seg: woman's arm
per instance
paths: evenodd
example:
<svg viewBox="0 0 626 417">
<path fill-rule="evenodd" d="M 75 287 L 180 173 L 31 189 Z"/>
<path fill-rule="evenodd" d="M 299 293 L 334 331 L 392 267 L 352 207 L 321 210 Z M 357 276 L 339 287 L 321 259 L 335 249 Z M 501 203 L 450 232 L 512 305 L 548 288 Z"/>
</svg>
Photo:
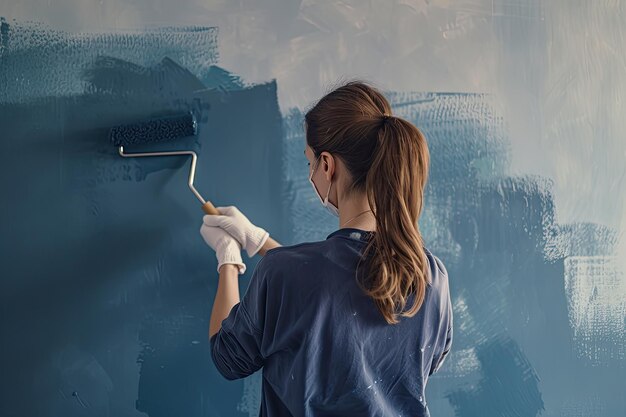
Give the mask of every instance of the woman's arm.
<svg viewBox="0 0 626 417">
<path fill-rule="evenodd" d="M 219 277 L 218 286 L 214 302 L 210 319 L 209 334 L 209 339 L 220 330 L 222 322 L 229 314 L 233 306 L 240 302 L 239 286 L 238 279 L 239 271 L 237 265 L 233 264 L 223 264 L 219 270 Z"/>
<path fill-rule="evenodd" d="M 240 302 L 240 297 L 238 279 L 239 272 L 237 266 L 233 264 L 225 264 L 220 267 L 218 286 L 214 302 L 210 319 L 209 334 L 209 338 L 219 331 L 222 322 L 229 314 L 233 306 Z M 265 243 L 258 253 L 263 257 L 268 250 L 273 248 L 283 246 L 272 238 L 268 237 Z"/>
<path fill-rule="evenodd" d="M 265 243 L 262 247 L 258 252 L 259 255 L 264 256 L 267 251 L 274 248 L 282 246 L 281 244 L 276 241 L 270 236 L 271 237 L 268 237 Z"/>
</svg>

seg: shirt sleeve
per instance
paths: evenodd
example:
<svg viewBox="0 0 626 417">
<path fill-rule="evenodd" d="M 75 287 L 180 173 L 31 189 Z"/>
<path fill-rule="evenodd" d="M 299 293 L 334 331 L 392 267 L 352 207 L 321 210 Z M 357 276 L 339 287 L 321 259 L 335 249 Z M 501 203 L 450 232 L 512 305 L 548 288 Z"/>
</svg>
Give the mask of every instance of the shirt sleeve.
<svg viewBox="0 0 626 417">
<path fill-rule="evenodd" d="M 444 325 L 440 326 L 440 333 L 437 339 L 438 346 L 435 349 L 431 368 L 429 372 L 429 376 L 438 371 L 447 357 L 451 349 L 453 337 L 453 312 L 449 288 L 447 271 L 441 260 L 436 260 L 442 272 L 442 278 L 445 279 L 445 285 L 442 286 L 442 291 L 446 292 L 442 297 L 444 301 L 442 306 L 443 320 Z"/>
<path fill-rule="evenodd" d="M 450 324 L 447 329 L 444 340 L 443 346 L 443 350 L 440 351 L 441 353 L 435 355 L 430 372 L 429 371 L 429 376 L 433 374 L 438 371 L 444 362 L 448 355 L 451 349 L 452 342 L 453 336 L 453 331 L 452 324 Z"/>
<path fill-rule="evenodd" d="M 222 322 L 221 329 L 210 338 L 211 357 L 218 371 L 228 380 L 243 378 L 252 374 L 262 367 L 265 359 L 261 353 L 266 304 L 268 292 L 267 287 L 268 272 L 267 268 L 268 260 L 267 253 L 259 262 L 253 272 L 247 289 L 240 302 L 234 305 L 228 315 Z"/>
</svg>

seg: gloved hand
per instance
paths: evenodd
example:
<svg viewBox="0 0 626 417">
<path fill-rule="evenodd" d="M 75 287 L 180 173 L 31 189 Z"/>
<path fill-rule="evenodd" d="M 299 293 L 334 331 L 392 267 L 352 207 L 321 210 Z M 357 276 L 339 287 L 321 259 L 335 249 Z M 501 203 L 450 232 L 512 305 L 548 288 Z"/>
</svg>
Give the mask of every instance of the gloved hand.
<svg viewBox="0 0 626 417">
<path fill-rule="evenodd" d="M 247 217 L 243 214 L 234 206 L 227 206 L 223 207 L 215 207 L 223 215 L 205 215 L 203 219 L 205 226 L 219 226 L 235 238 L 246 251 L 249 257 L 253 256 L 262 248 L 269 236 L 267 231 L 251 223 Z"/>
<path fill-rule="evenodd" d="M 219 274 L 220 267 L 224 264 L 234 264 L 238 266 L 239 274 L 245 273 L 246 267 L 242 260 L 241 253 L 241 245 L 230 234 L 220 227 L 208 226 L 203 223 L 200 229 L 200 233 L 207 244 L 215 250 L 218 263 L 217 270 Z"/>
</svg>

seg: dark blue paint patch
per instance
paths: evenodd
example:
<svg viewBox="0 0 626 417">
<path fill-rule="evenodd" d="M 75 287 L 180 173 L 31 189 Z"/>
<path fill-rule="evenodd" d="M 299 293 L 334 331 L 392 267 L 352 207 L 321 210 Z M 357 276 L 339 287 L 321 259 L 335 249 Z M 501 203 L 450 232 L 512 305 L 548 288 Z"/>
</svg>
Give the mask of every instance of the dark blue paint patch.
<svg viewBox="0 0 626 417">
<path fill-rule="evenodd" d="M 226 92 L 229 91 L 243 89 L 245 85 L 242 79 L 238 76 L 224 69 L 217 66 L 211 66 L 203 78 L 203 82 L 207 89 L 213 89 Z"/>
<path fill-rule="evenodd" d="M 165 57 L 158 63 L 150 67 L 146 67 L 111 56 L 98 56 L 90 66 L 83 73 L 84 80 L 88 83 L 85 92 L 104 95 L 113 95 L 121 100 L 129 97 L 143 94 L 168 96 L 172 98 L 183 97 L 194 91 L 206 88 L 197 77 L 188 70 L 182 67 L 169 57 Z"/>
<path fill-rule="evenodd" d="M 4 29 L 0 76 L 4 80 L 21 71 L 29 78 L 43 65 L 52 73 L 61 73 L 67 64 L 37 50 L 68 48 L 61 52 L 75 77 L 70 84 L 84 86 L 78 93 L 57 83 L 46 88 L 35 79 L 27 95 L 19 95 L 26 83 L 0 86 L 0 170 L 0 186 L 9 202 L 1 207 L 4 220 L 0 241 L 2 260 L 0 297 L 1 353 L 0 414 L 49 416 L 172 415 L 204 416 L 235 415 L 243 381 L 228 383 L 214 368 L 208 350 L 208 322 L 217 282 L 215 255 L 198 234 L 203 213 L 198 202 L 187 187 L 188 161 L 184 159 L 125 160 L 107 140 L 110 126 L 190 110 L 199 117 L 198 137 L 132 149 L 136 151 L 191 148 L 199 152 L 196 187 L 217 205 L 235 204 L 253 220 L 283 241 L 280 196 L 273 185 L 281 182 L 281 120 L 274 83 L 238 88 L 207 88 L 208 69 L 193 73 L 188 69 L 207 56 L 214 43 L 198 43 L 210 29 L 189 32 L 194 42 L 178 41 L 165 56 L 161 45 L 181 34 L 153 33 L 134 35 L 130 43 L 142 46 L 137 61 L 114 54 L 93 56 L 94 44 L 108 51 L 129 48 L 126 37 L 113 35 L 97 40 L 86 38 L 76 46 L 69 34 L 20 25 Z M 14 37 L 23 40 L 34 33 L 44 36 L 41 45 L 11 49 Z M 221 78 L 209 81 L 213 86 L 225 85 L 224 71 Z M 240 278 L 243 292 L 250 274 Z M 257 259 L 246 259 L 251 272 Z M 46 40 L 58 42 L 53 48 Z"/>
<path fill-rule="evenodd" d="M 9 26 L 4 17 L 0 17 L 0 50 L 5 51 L 8 47 L 8 38 Z"/>
</svg>

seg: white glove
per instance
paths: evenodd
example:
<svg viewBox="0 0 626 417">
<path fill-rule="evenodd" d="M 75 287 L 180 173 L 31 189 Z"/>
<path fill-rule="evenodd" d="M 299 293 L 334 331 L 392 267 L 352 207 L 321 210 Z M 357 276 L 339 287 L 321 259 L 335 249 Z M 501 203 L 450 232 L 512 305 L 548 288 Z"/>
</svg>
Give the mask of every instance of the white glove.
<svg viewBox="0 0 626 417">
<path fill-rule="evenodd" d="M 263 246 L 270 235 L 266 230 L 251 223 L 247 217 L 243 214 L 234 206 L 226 206 L 224 207 L 215 207 L 223 215 L 205 215 L 203 219 L 205 226 L 218 226 L 225 230 L 237 240 L 246 251 L 249 257 L 253 257 Z"/>
<path fill-rule="evenodd" d="M 219 274 L 220 267 L 224 264 L 234 264 L 238 266 L 239 274 L 245 273 L 246 267 L 242 260 L 241 253 L 241 245 L 227 232 L 219 227 L 208 226 L 203 223 L 200 229 L 200 233 L 207 244 L 215 250 L 218 263 L 217 270 Z"/>
</svg>

